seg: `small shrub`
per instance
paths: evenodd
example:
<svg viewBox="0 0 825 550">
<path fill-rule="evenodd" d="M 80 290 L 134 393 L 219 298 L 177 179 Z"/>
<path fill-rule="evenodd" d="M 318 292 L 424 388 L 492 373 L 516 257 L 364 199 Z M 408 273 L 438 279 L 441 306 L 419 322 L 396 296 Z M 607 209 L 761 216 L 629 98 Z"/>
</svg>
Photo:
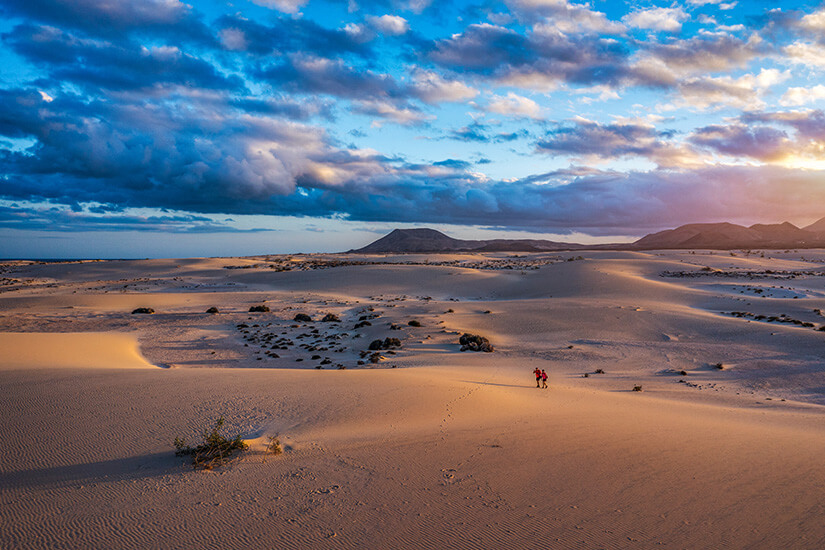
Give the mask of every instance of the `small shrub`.
<svg viewBox="0 0 825 550">
<path fill-rule="evenodd" d="M 140 307 L 135 309 L 130 313 L 135 314 L 154 314 L 155 312 L 153 308 L 145 307 Z"/>
<path fill-rule="evenodd" d="M 634 386 L 632 391 L 637 392 L 639 392 L 643 391 L 642 387 L 641 385 L 638 385 Z"/>
<path fill-rule="evenodd" d="M 219 309 L 218 308 L 213 306 L 214 307 L 210 307 L 207 311 L 206 309 L 206 313 L 213 314 L 217 314 L 219 313 Z"/>
<path fill-rule="evenodd" d="M 422 326 L 420 322 L 416 320 L 410 320 L 408 323 L 409 326 L 416 327 L 420 327 Z"/>
<path fill-rule="evenodd" d="M 605 374 L 605 371 L 603 369 L 599 368 L 600 369 L 596 369 L 595 374 Z"/>
<path fill-rule="evenodd" d="M 589 373 L 584 373 L 583 376 L 585 378 L 589 378 Z"/>
<path fill-rule="evenodd" d="M 268 438 L 269 442 L 266 447 L 266 453 L 268 454 L 279 455 L 283 453 L 283 448 L 281 444 L 277 435 L 275 436 L 269 436 Z"/>
<path fill-rule="evenodd" d="M 681 370 L 680 373 L 681 376 L 687 376 L 687 372 L 685 370 Z"/>
<path fill-rule="evenodd" d="M 340 318 L 336 315 L 332 313 L 327 313 L 321 320 L 321 322 L 341 322 Z"/>
<path fill-rule="evenodd" d="M 312 322 L 312 318 L 308 315 L 304 313 L 297 313 L 293 319 L 293 321 L 300 322 Z"/>
<path fill-rule="evenodd" d="M 249 447 L 241 438 L 239 433 L 234 439 L 228 439 L 219 432 L 224 424 L 224 418 L 220 417 L 216 422 L 212 430 L 202 432 L 203 443 L 194 447 L 187 445 L 184 439 L 176 437 L 173 443 L 176 449 L 176 456 L 192 456 L 193 468 L 210 470 L 226 463 L 236 457 L 238 452 L 245 450 Z"/>
<path fill-rule="evenodd" d="M 723 370 L 724 369 L 724 365 L 721 363 L 716 363 L 713 367 L 719 370 Z"/>
<path fill-rule="evenodd" d="M 264 305 L 257 305 L 255 306 L 251 306 L 248 311 L 251 312 L 258 312 L 263 313 L 270 312 L 270 308 L 268 306 Z"/>
</svg>

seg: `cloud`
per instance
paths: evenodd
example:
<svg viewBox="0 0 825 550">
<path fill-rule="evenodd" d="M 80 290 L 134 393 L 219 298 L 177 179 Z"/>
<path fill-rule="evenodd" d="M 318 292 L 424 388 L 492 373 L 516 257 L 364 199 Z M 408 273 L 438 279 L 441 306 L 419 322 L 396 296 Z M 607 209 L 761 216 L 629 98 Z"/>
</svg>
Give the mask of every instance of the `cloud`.
<svg viewBox="0 0 825 550">
<path fill-rule="evenodd" d="M 825 68 L 825 56 L 822 55 L 822 46 L 817 44 L 808 42 L 797 41 L 783 48 L 783 53 L 786 59 L 794 63 L 816 68 Z"/>
<path fill-rule="evenodd" d="M 442 67 L 458 72 L 472 73 L 489 78 L 500 84 L 542 90 L 553 89 L 562 82 L 590 85 L 608 83 L 617 84 L 630 75 L 627 65 L 627 51 L 618 42 L 598 37 L 571 37 L 560 33 L 547 26 L 537 26 L 532 33 L 525 36 L 511 29 L 484 23 L 469 25 L 462 33 L 432 43 L 427 54 L 430 60 Z"/>
<path fill-rule="evenodd" d="M 523 19 L 529 22 L 545 22 L 561 33 L 572 34 L 590 33 L 597 34 L 622 34 L 626 29 L 621 23 L 609 20 L 604 13 L 591 10 L 587 4 L 573 4 L 565 0 L 510 0 L 506 2 L 513 11 Z"/>
<path fill-rule="evenodd" d="M 426 103 L 437 104 L 445 102 L 462 102 L 476 97 L 479 93 L 477 89 L 473 88 L 458 80 L 447 80 L 436 72 L 419 69 L 413 70 L 413 85 L 410 93 Z"/>
<path fill-rule="evenodd" d="M 548 132 L 536 145 L 537 152 L 558 156 L 558 155 L 581 158 L 591 157 L 605 159 L 611 159 L 627 157 L 641 157 L 650 159 L 662 166 L 682 165 L 692 161 L 692 152 L 672 143 L 670 133 L 657 130 L 652 125 L 638 121 L 625 121 L 608 124 L 603 124 L 579 118 L 566 125 L 560 125 Z"/>
<path fill-rule="evenodd" d="M 321 57 L 339 57 L 343 54 L 353 54 L 371 59 L 373 54 L 364 37 L 354 34 L 346 29 L 329 29 L 307 19 L 280 18 L 274 19 L 267 25 L 236 15 L 230 16 L 226 15 L 218 18 L 214 24 L 219 39 L 224 48 L 231 51 L 243 51 L 256 56 L 270 57 L 296 53 Z"/>
<path fill-rule="evenodd" d="M 792 87 L 788 88 L 780 99 L 779 103 L 784 106 L 797 106 L 811 103 L 825 99 L 825 85 L 816 85 L 811 87 Z"/>
<path fill-rule="evenodd" d="M 690 16 L 681 8 L 668 8 L 659 7 L 643 10 L 637 10 L 630 13 L 622 18 L 623 22 L 630 27 L 642 29 L 671 32 L 679 32 L 684 21 L 688 20 Z"/>
<path fill-rule="evenodd" d="M 404 105 L 395 104 L 388 101 L 359 100 L 354 102 L 353 109 L 356 112 L 402 125 L 419 125 L 433 119 L 433 116 L 422 113 L 420 109 L 408 104 Z M 373 126 L 380 126 L 381 121 L 374 121 Z"/>
<path fill-rule="evenodd" d="M 174 215 L 145 215 L 102 212 L 94 212 L 94 208 L 87 210 L 53 206 L 46 206 L 15 203 L 10 206 L 0 205 L 0 228 L 57 232 L 142 231 L 169 233 L 244 233 L 270 231 L 266 229 L 239 229 L 230 224 L 215 220 L 209 217 L 183 213 Z"/>
<path fill-rule="evenodd" d="M 486 107 L 486 111 L 494 113 L 521 118 L 525 118 L 542 119 L 541 109 L 537 103 L 530 99 L 516 94 L 509 91 L 505 97 L 493 95 Z"/>
<path fill-rule="evenodd" d="M 183 86 L 204 89 L 242 90 L 243 82 L 237 76 L 225 76 L 210 63 L 187 53 L 174 46 L 143 46 L 126 39 L 116 43 L 94 38 L 82 38 L 56 28 L 21 24 L 2 36 L 6 43 L 17 53 L 48 72 L 54 86 L 64 82 L 87 88 L 94 94 L 101 90 L 146 90 L 154 87 Z"/>
<path fill-rule="evenodd" d="M 786 132 L 767 126 L 750 127 L 742 124 L 734 124 L 726 126 L 714 125 L 698 129 L 690 136 L 690 142 L 696 145 L 708 148 L 723 154 L 735 157 L 748 157 L 764 161 L 777 161 L 786 156 L 792 143 Z"/>
<path fill-rule="evenodd" d="M 252 2 L 259 5 L 277 10 L 284 13 L 293 14 L 297 14 L 300 10 L 309 0 L 252 0 Z"/>
<path fill-rule="evenodd" d="M 385 35 L 397 36 L 402 35 L 409 31 L 409 24 L 407 20 L 400 16 L 387 14 L 379 17 L 369 17 L 368 20 L 373 27 Z"/>
<path fill-rule="evenodd" d="M 743 109 L 758 109 L 764 106 L 763 96 L 768 93 L 773 86 L 790 78 L 790 72 L 781 72 L 775 69 L 763 69 L 757 74 L 747 74 L 737 78 L 727 76 L 686 79 L 678 84 L 677 88 L 679 96 L 678 106 L 700 111 L 713 108 L 732 107 Z"/>
<path fill-rule="evenodd" d="M 341 59 L 331 59 L 303 54 L 291 54 L 280 62 L 258 70 L 257 76 L 286 91 L 301 94 L 325 94 L 345 98 L 378 100 L 404 96 L 405 92 L 390 75 L 376 73 L 369 70 L 362 70 L 347 64 Z"/>
<path fill-rule="evenodd" d="M 139 27 L 166 27 L 174 25 L 191 16 L 191 6 L 177 0 L 145 0 L 141 2 L 132 2 L 124 0 L 43 0 L 36 2 L 21 0 L 6 0 L 3 7 L 10 11 L 13 15 L 95 31 L 111 31 L 112 27 L 119 29 Z"/>
</svg>

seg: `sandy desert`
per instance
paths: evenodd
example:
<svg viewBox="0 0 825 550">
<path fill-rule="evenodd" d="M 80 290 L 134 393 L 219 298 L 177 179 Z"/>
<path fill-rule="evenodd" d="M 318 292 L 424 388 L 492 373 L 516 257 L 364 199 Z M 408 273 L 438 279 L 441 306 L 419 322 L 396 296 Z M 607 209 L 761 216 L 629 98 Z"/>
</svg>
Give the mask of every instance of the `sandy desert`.
<svg viewBox="0 0 825 550">
<path fill-rule="evenodd" d="M 134 261 L 6 262 L 0 266 L 0 416 L 3 420 L 0 469 L 0 548 L 28 548 L 434 548 L 825 548 L 825 361 L 825 250 L 685 251 L 419 255 L 307 255 Z M 229 435 L 240 434 L 251 446 L 235 462 L 210 471 L 194 469 L 171 445 L 177 436 L 192 439 L 222 416 Z M 459 337 L 466 332 L 485 336 L 496 347 L 493 353 L 460 351 Z M 369 351 L 371 341 L 398 337 L 401 347 Z M 277 434 L 285 453 L 267 456 L 264 441 Z M 549 389 L 537 389 L 532 372 L 537 367 L 549 372 Z M 155 314 L 132 314 L 140 307 L 153 309 Z M 313 321 L 294 321 L 301 312 Z M 260 304 L 269 312 L 249 312 Z"/>
</svg>

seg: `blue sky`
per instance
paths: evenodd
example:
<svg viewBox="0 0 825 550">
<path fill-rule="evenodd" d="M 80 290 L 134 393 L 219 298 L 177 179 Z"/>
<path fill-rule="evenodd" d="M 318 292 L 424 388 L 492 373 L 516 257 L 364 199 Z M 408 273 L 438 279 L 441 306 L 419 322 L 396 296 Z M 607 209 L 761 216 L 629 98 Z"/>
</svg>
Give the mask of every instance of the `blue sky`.
<svg viewBox="0 0 825 550">
<path fill-rule="evenodd" d="M 464 238 L 511 236 L 587 242 L 626 241 L 656 230 L 693 222 L 791 222 L 801 226 L 825 216 L 825 6 L 819 2 L 688 0 L 683 2 L 528 0 L 441 2 L 426 0 L 271 0 L 183 3 L 176 0 L 3 0 L 0 11 L 0 257 L 151 257 L 343 250 L 365 244 L 393 227 L 430 226 Z"/>
</svg>

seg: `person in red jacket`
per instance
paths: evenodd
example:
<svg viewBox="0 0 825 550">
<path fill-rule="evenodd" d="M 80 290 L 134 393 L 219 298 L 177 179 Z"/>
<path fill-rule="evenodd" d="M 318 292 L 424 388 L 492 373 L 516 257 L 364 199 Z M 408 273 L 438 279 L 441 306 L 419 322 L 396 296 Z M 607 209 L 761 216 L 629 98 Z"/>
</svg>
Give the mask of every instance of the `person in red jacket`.
<svg viewBox="0 0 825 550">
<path fill-rule="evenodd" d="M 533 372 L 536 378 L 536 387 L 540 389 L 540 384 L 542 375 L 542 371 L 537 367 Z"/>
<path fill-rule="evenodd" d="M 542 369 L 540 375 L 541 373 L 541 379 L 542 389 L 547 389 L 548 387 L 547 382 L 548 376 L 544 369 Z"/>
</svg>

